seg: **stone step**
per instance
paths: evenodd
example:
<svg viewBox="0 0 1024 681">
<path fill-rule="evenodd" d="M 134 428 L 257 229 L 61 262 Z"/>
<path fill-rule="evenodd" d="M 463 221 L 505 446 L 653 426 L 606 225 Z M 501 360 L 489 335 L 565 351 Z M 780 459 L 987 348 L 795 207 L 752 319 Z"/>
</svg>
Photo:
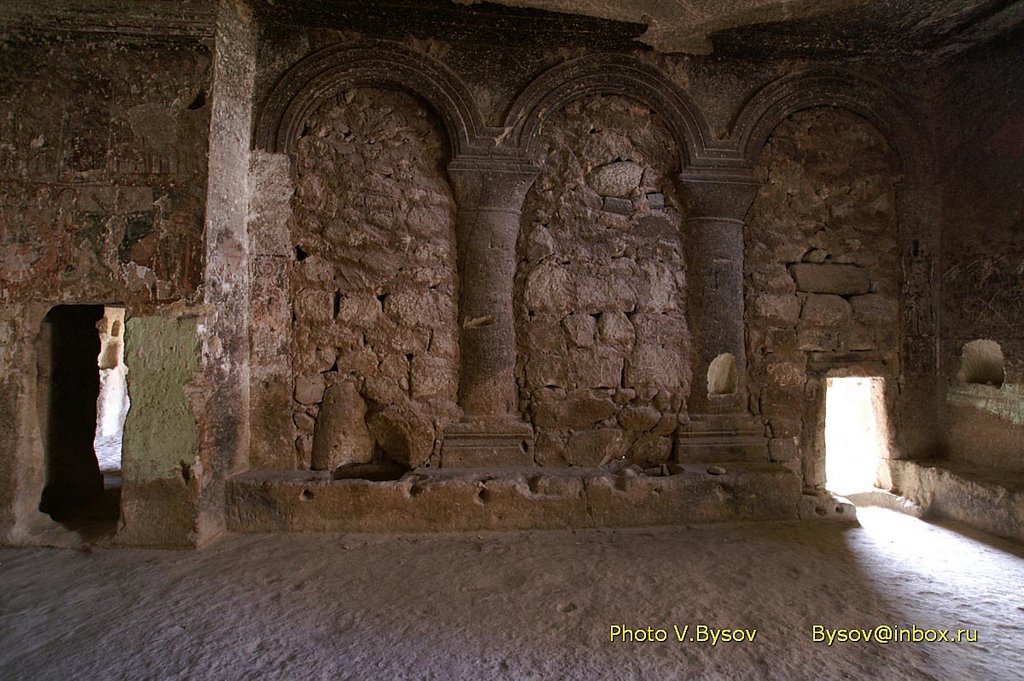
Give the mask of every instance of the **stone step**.
<svg viewBox="0 0 1024 681">
<path fill-rule="evenodd" d="M 796 519 L 801 485 L 797 476 L 780 464 L 721 462 L 714 464 L 672 465 L 673 474 L 665 476 L 611 474 L 604 470 L 580 468 L 462 469 L 416 470 L 395 481 L 335 480 L 330 474 L 310 471 L 245 473 L 228 480 L 226 491 L 228 529 L 239 532 L 300 531 L 349 532 L 390 532 L 543 529 L 644 526 L 743 520 Z"/>
</svg>

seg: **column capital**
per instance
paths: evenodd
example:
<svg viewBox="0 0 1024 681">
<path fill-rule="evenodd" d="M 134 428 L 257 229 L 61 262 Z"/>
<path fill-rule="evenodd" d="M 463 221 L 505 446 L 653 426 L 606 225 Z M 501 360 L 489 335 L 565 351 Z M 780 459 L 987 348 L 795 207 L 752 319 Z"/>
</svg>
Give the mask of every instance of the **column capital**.
<svg viewBox="0 0 1024 681">
<path fill-rule="evenodd" d="M 494 158 L 461 156 L 451 161 L 448 166 L 448 174 L 451 180 L 459 210 L 499 209 L 519 212 L 528 191 L 539 173 L 538 167 L 515 158 Z"/>
<path fill-rule="evenodd" d="M 688 220 L 701 219 L 712 219 L 742 223 L 761 185 L 750 173 L 731 172 L 727 173 L 688 169 L 677 176 L 678 187 L 686 203 L 686 215 Z"/>
</svg>

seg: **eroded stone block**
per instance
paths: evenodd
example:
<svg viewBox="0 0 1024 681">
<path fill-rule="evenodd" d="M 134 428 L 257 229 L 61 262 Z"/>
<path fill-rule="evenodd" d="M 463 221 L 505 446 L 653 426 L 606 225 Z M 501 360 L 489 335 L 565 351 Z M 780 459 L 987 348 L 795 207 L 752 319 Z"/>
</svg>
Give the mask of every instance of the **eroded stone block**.
<svg viewBox="0 0 1024 681">
<path fill-rule="evenodd" d="M 316 404 L 322 401 L 326 388 L 325 380 L 322 374 L 307 374 L 296 376 L 295 391 L 295 400 L 301 404 L 308 405 Z"/>
<path fill-rule="evenodd" d="M 604 197 L 627 197 L 639 186 L 643 173 L 643 168 L 640 164 L 630 161 L 619 161 L 604 165 L 594 170 L 587 178 L 588 183 L 595 192 Z"/>
<path fill-rule="evenodd" d="M 790 271 L 797 285 L 798 290 L 813 293 L 827 293 L 841 295 L 856 295 L 869 293 L 870 287 L 870 278 L 867 270 L 853 265 L 837 264 L 825 264 L 799 263 L 790 266 Z"/>
<path fill-rule="evenodd" d="M 801 322 L 812 325 L 829 326 L 837 326 L 849 322 L 852 317 L 852 311 L 849 303 L 839 296 L 833 295 L 812 294 L 808 296 L 803 305 L 800 317 Z"/>
<path fill-rule="evenodd" d="M 367 463 L 372 461 L 374 444 L 365 422 L 366 406 L 353 381 L 347 380 L 338 382 L 326 389 L 313 434 L 311 454 L 311 467 L 315 470 L 332 471 L 340 465 L 355 463 Z"/>
</svg>

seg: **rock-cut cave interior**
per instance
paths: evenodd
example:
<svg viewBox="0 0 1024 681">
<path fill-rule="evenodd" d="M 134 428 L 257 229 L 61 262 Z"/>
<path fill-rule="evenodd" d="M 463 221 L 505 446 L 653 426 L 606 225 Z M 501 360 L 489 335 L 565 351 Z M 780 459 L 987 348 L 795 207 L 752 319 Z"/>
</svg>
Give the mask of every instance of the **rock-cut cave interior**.
<svg viewBox="0 0 1024 681">
<path fill-rule="evenodd" d="M 0 12 L 0 679 L 724 679 L 1024 680 L 1024 0 L 3 0 Z"/>
</svg>

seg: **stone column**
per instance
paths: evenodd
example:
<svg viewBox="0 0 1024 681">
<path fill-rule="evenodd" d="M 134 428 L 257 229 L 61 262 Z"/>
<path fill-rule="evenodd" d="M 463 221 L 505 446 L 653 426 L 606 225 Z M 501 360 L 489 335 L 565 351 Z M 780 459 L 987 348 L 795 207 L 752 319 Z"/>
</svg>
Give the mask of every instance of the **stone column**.
<svg viewBox="0 0 1024 681">
<path fill-rule="evenodd" d="M 923 179 L 896 184 L 896 210 L 899 227 L 902 273 L 900 302 L 902 326 L 900 332 L 901 342 L 899 362 L 902 384 L 897 394 L 898 412 L 902 415 L 901 446 L 897 451 L 905 458 L 930 458 L 940 455 L 942 448 L 940 410 L 945 402 L 946 383 L 942 357 L 940 351 L 940 333 L 938 324 L 941 311 L 941 279 L 939 275 L 938 256 L 940 249 L 939 225 L 942 188 Z"/>
<path fill-rule="evenodd" d="M 479 159 L 457 159 L 448 166 L 459 210 L 456 232 L 460 281 L 460 303 L 459 312 L 461 365 L 459 391 L 459 405 L 463 413 L 462 420 L 446 428 L 442 453 L 442 467 L 507 467 L 532 465 L 532 427 L 517 414 L 518 390 L 515 379 L 516 343 L 512 300 L 520 216 L 524 199 L 537 174 L 536 167 L 514 162 Z"/>
<path fill-rule="evenodd" d="M 746 369 L 744 331 L 743 267 L 743 237 L 744 219 L 759 186 L 752 178 L 707 176 L 692 171 L 679 176 L 680 191 L 686 202 L 684 233 L 687 255 L 689 317 L 696 355 L 689 406 L 690 415 L 746 411 Z M 709 395 L 708 371 L 714 361 L 725 352 L 733 356 L 736 378 L 733 390 Z M 718 361 L 723 368 L 726 359 Z"/>
</svg>

